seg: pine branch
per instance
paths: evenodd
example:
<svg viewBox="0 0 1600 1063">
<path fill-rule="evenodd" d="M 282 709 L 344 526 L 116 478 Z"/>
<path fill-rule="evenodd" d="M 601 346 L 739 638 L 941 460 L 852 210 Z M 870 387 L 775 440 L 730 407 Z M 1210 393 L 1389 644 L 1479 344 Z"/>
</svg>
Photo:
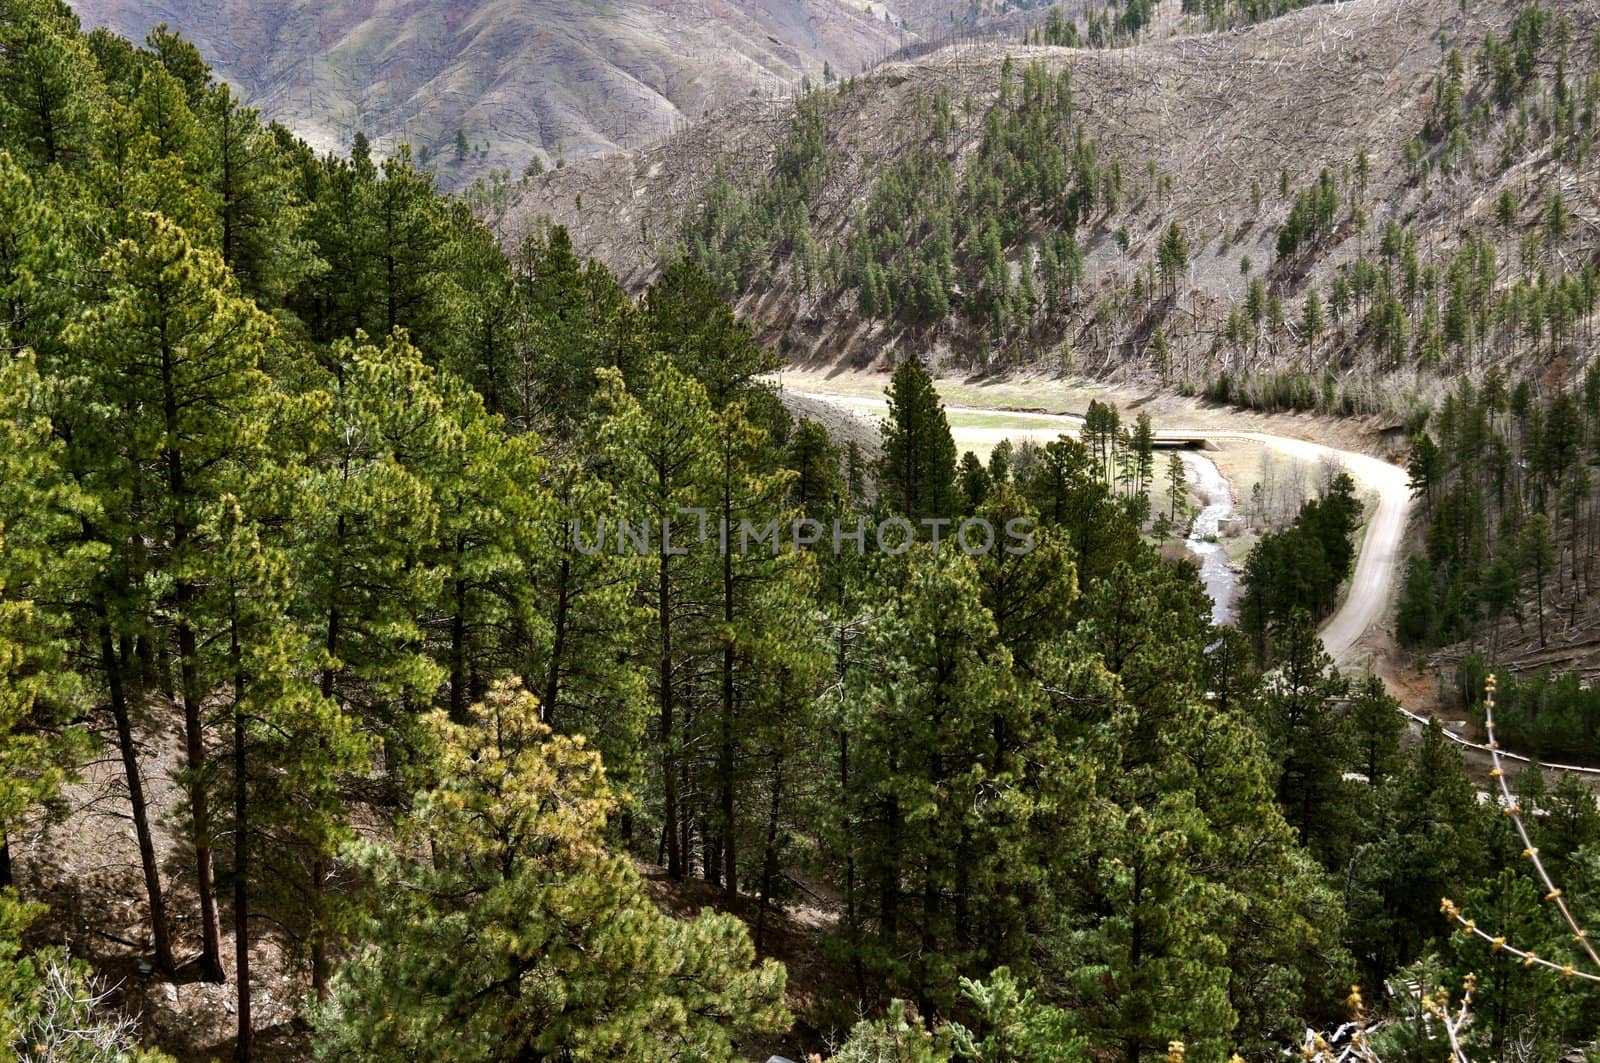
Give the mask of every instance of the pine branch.
<svg viewBox="0 0 1600 1063">
<path fill-rule="evenodd" d="M 1572 933 L 1573 939 L 1586 954 L 1596 971 L 1600 971 L 1600 957 L 1566 904 L 1563 891 L 1552 881 L 1526 828 L 1521 808 L 1510 792 L 1501 761 L 1493 714 L 1496 677 L 1492 674 L 1486 678 L 1485 711 L 1486 746 L 1492 758 L 1490 777 L 1496 781 L 1502 803 L 1502 815 L 1510 819 L 1523 845 L 1522 857 L 1530 861 L 1544 890 L 1544 900 L 1555 905 Z M 1484 931 L 1447 897 L 1441 901 L 1441 910 L 1463 927 L 1463 934 L 1478 937 L 1488 942 L 1494 951 L 1505 951 L 1522 959 L 1525 966 L 1539 965 L 1559 971 L 1566 977 L 1600 983 L 1600 973 L 1575 969 L 1572 965 L 1558 964 L 1508 944 L 1504 936 L 1493 936 Z"/>
</svg>

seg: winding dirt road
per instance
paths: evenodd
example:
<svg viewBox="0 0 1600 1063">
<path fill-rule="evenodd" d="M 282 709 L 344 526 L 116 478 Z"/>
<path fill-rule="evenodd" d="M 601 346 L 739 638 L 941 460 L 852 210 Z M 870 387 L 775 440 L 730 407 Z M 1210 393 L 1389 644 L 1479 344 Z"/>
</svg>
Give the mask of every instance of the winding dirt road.
<svg viewBox="0 0 1600 1063">
<path fill-rule="evenodd" d="M 1157 432 L 1158 438 L 1204 439 L 1213 442 L 1244 442 L 1269 448 L 1291 459 L 1314 464 L 1333 460 L 1350 473 L 1367 495 L 1376 495 L 1376 507 L 1369 507 L 1354 572 L 1342 604 L 1322 625 L 1321 636 L 1328 653 L 1345 669 L 1368 669 L 1388 678 L 1384 650 L 1393 645 L 1393 632 L 1380 630 L 1390 614 L 1389 607 L 1399 580 L 1402 541 L 1412 501 L 1405 469 L 1372 456 L 1293 437 L 1255 431 L 1206 428 L 1190 430 L 1169 427 Z M 1005 438 L 1046 442 L 1063 433 L 1077 434 L 1083 426 L 1081 416 L 998 410 L 994 408 L 946 405 L 946 412 L 955 416 L 951 431 L 959 447 L 986 450 Z M 1461 748 L 1471 770 L 1483 781 L 1492 765 L 1487 747 L 1464 736 L 1460 721 L 1427 715 L 1434 711 L 1419 704 L 1401 707 L 1414 733 L 1437 717 L 1447 738 Z M 883 415 L 888 405 L 882 398 L 791 389 L 787 392 L 875 421 Z M 1546 772 L 1571 774 L 1600 791 L 1600 768 L 1547 763 L 1541 765 Z M 992 416 L 1003 413 L 1010 426 L 962 425 L 960 415 Z M 1501 749 L 1502 759 L 1526 763 L 1530 758 Z M 1391 692 L 1403 697 L 1402 691 L 1390 683 Z"/>
<path fill-rule="evenodd" d="M 1412 499 L 1405 469 L 1374 457 L 1293 438 L 1250 432 L 1209 434 L 1208 439 L 1234 438 L 1256 442 L 1290 457 L 1309 462 L 1336 461 L 1364 488 L 1377 494 L 1377 504 L 1368 515 L 1355 567 L 1342 605 L 1322 624 L 1321 635 L 1326 651 L 1341 664 L 1372 656 L 1372 650 L 1360 651 L 1363 638 L 1387 617 L 1389 603 L 1398 582 L 1402 540 Z"/>
<path fill-rule="evenodd" d="M 1344 601 L 1322 626 L 1321 633 L 1325 648 L 1339 664 L 1355 663 L 1373 656 L 1376 647 L 1363 647 L 1365 636 L 1385 620 L 1397 580 L 1403 534 L 1412 499 L 1405 470 L 1382 459 L 1297 438 L 1257 432 L 1161 426 L 1157 438 L 1201 438 L 1215 442 L 1230 440 L 1258 444 L 1293 459 L 1314 464 L 1333 460 L 1351 474 L 1359 486 L 1376 495 L 1378 503 L 1368 515 L 1355 569 Z M 1083 424 L 1080 416 L 1039 413 L 1017 413 L 965 406 L 946 406 L 947 414 L 984 416 L 1001 413 L 1020 422 L 1038 422 L 1038 426 L 989 427 L 954 424 L 951 431 L 959 447 L 991 447 L 1001 439 L 1047 441 L 1063 433 L 1078 434 Z M 868 416 L 880 417 L 888 406 L 883 398 L 790 389 L 791 393 Z"/>
</svg>

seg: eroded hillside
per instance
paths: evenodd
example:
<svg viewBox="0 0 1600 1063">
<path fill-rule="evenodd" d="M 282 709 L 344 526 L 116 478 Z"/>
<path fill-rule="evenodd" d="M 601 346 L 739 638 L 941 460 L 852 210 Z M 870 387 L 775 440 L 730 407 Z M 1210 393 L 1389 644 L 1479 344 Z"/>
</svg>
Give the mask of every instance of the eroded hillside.
<svg viewBox="0 0 1600 1063">
<path fill-rule="evenodd" d="M 1170 3 L 1156 17 L 1170 37 L 1116 50 L 993 44 L 955 46 L 804 98 L 741 102 L 722 117 L 629 156 L 593 160 L 529 183 L 501 223 L 511 240 L 545 217 L 571 228 L 575 242 L 637 285 L 683 248 L 703 259 L 791 356 L 868 361 L 899 348 L 989 367 L 1036 361 L 1247 395 L 1248 402 L 1364 408 L 1404 404 L 1400 378 L 1446 376 L 1494 357 L 1578 364 L 1594 299 L 1595 169 L 1592 158 L 1594 14 L 1576 4 L 1462 6 L 1446 0 L 1358 1 L 1310 8 L 1235 33 L 1197 33 Z"/>
</svg>

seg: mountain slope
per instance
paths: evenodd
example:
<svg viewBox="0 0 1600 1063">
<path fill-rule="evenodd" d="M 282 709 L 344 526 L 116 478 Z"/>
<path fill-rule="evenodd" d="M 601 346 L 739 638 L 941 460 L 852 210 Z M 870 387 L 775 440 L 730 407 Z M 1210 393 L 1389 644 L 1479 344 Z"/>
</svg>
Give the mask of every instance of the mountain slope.
<svg viewBox="0 0 1600 1063">
<path fill-rule="evenodd" d="M 265 2 L 174 0 L 74 0 L 86 26 L 107 26 L 137 41 L 163 21 L 195 41 L 224 77 L 236 83 L 265 115 L 282 121 L 321 150 L 344 148 L 359 129 L 383 150 L 402 140 L 428 148 L 443 181 L 456 185 L 494 165 L 521 170 L 531 157 L 547 164 L 645 142 L 740 97 L 784 91 L 807 75 L 820 81 L 824 70 L 857 71 L 911 39 L 884 5 L 835 0 L 672 0 L 595 0 L 588 2 L 480 0 L 449 4 L 438 0 L 272 0 Z M 932 23 L 944 23 L 933 12 L 967 11 L 966 0 L 931 0 L 920 5 Z M 466 160 L 456 158 L 457 129 L 470 146 Z"/>
<path fill-rule="evenodd" d="M 1467 14 L 1453 0 L 1356 1 L 1301 10 L 1239 32 L 1182 35 L 1117 51 L 972 44 L 886 67 L 806 103 L 742 103 L 722 118 L 627 157 L 600 158 L 529 183 L 503 223 L 511 239 L 543 217 L 569 226 L 578 245 L 638 284 L 680 246 L 694 247 L 729 279 L 744 308 L 793 354 L 870 360 L 893 348 L 988 366 L 1049 359 L 1096 372 L 1153 375 L 1198 388 L 1265 369 L 1299 375 L 1288 405 L 1384 406 L 1404 395 L 1380 380 L 1393 372 L 1452 371 L 1497 354 L 1578 363 L 1588 356 L 1565 332 L 1546 343 L 1519 338 L 1515 288 L 1592 267 L 1600 206 L 1586 153 L 1594 132 L 1593 13 L 1580 5 L 1474 4 Z M 810 111 L 821 115 L 803 204 L 778 212 L 804 224 L 739 221 L 757 216 Z M 1488 246 L 1490 279 L 1473 295 L 1477 326 L 1453 338 L 1445 314 L 1458 255 L 1476 239 Z M 1082 268 L 1049 300 L 1040 273 L 1067 239 Z M 1070 102 L 1028 100 L 1028 67 L 1051 81 L 1070 75 Z M 1569 222 L 1557 238 L 1540 240 L 1549 200 L 1560 191 Z M 921 226 L 897 232 L 881 218 L 895 195 Z M 1174 270 L 1163 271 L 1161 243 L 1175 223 L 1182 238 Z M 940 297 L 918 312 L 919 269 L 939 279 Z M 1321 319 L 1299 327 L 1305 299 L 1316 291 Z M 929 174 L 953 183 L 953 191 L 930 191 Z M 1054 168 L 1066 174 L 1055 187 L 1038 175 Z M 1019 193 L 1037 179 L 1048 194 Z"/>
</svg>

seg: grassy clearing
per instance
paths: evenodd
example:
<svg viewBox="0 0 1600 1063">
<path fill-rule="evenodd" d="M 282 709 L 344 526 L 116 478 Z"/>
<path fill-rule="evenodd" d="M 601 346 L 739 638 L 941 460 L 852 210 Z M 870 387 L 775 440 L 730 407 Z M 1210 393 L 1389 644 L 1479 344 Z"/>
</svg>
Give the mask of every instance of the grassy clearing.
<svg viewBox="0 0 1600 1063">
<path fill-rule="evenodd" d="M 1005 413 L 978 413 L 962 411 L 948 411 L 947 418 L 953 431 L 963 428 L 1004 429 L 1017 429 L 1029 435 L 1042 429 L 1046 424 L 1036 417 L 1026 417 Z"/>
</svg>

